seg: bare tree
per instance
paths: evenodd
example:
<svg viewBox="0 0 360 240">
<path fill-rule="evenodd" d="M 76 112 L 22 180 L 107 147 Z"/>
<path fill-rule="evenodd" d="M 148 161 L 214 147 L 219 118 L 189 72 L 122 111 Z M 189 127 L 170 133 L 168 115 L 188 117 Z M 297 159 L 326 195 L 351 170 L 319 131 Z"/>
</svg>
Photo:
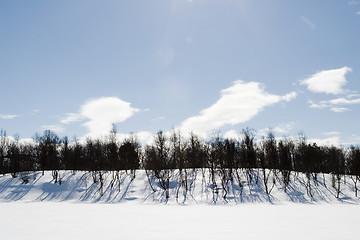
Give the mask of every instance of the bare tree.
<svg viewBox="0 0 360 240">
<path fill-rule="evenodd" d="M 360 182 L 360 151 L 359 147 L 357 147 L 351 146 L 350 149 L 348 159 L 349 163 L 348 172 L 350 174 L 350 178 L 351 178 L 354 184 L 355 193 L 355 197 L 359 196 L 358 195 L 358 189 L 357 184 L 359 180 Z"/>
<path fill-rule="evenodd" d="M 284 190 L 286 192 L 291 180 L 290 177 L 294 153 L 294 145 L 292 141 L 287 139 L 279 141 L 278 145 L 279 163 L 279 167 L 283 178 Z"/>
<path fill-rule="evenodd" d="M 247 175 L 247 180 L 249 184 L 248 183 L 249 187 L 253 179 L 253 169 L 258 167 L 256 160 L 257 160 L 257 155 L 254 141 L 255 135 L 255 131 L 252 129 L 247 128 L 242 131 L 243 135 L 243 137 L 241 141 L 240 149 L 240 153 L 241 165 L 243 165 L 246 170 Z M 256 182 L 257 184 L 257 179 Z"/>
<path fill-rule="evenodd" d="M 171 160 L 169 152 L 169 147 L 167 143 L 167 139 L 164 133 L 161 131 L 156 134 L 154 141 L 155 142 L 153 146 L 148 146 L 145 151 L 144 166 L 147 171 L 151 170 L 154 174 L 157 179 L 158 179 L 160 187 L 165 191 L 165 195 L 167 200 L 169 197 L 170 179 L 172 175 L 174 167 L 174 163 Z"/>
<path fill-rule="evenodd" d="M 58 144 L 60 143 L 59 138 L 55 133 L 49 130 L 45 130 L 43 136 L 35 135 L 35 139 L 38 143 L 38 154 L 40 162 L 40 167 L 44 176 L 44 170 L 52 170 L 55 183 L 57 182 L 58 173 L 59 167 L 60 167 L 58 154 L 57 149 Z"/>
<path fill-rule="evenodd" d="M 4 164 L 4 162 L 8 146 L 9 145 L 7 135 L 5 130 L 1 129 L 0 134 L 0 173 L 5 173 L 6 171 Z"/>
<path fill-rule="evenodd" d="M 186 196 L 188 189 L 188 171 L 189 165 L 187 161 L 186 154 L 186 143 L 183 139 L 179 130 L 177 131 L 174 129 L 170 137 L 170 148 L 169 148 L 171 160 L 179 170 L 179 182 L 176 193 L 176 198 L 178 198 L 180 188 L 182 187 L 184 190 L 185 197 Z"/>
<path fill-rule="evenodd" d="M 263 139 L 260 148 L 259 153 L 259 157 L 263 175 L 263 183 L 265 188 L 266 194 L 270 195 L 271 192 L 275 184 L 275 178 L 273 177 L 272 185 L 269 189 L 268 184 L 268 182 L 270 177 L 273 172 L 278 161 L 278 154 L 277 150 L 276 141 L 273 133 L 269 132 L 267 137 Z"/>
<path fill-rule="evenodd" d="M 339 198 L 339 195 L 341 191 L 341 180 L 343 173 L 344 175 L 345 167 L 345 159 L 343 150 L 332 146 L 327 149 L 328 158 L 330 163 L 331 163 L 332 181 L 332 185 L 334 188 L 336 192 L 336 198 Z"/>
</svg>

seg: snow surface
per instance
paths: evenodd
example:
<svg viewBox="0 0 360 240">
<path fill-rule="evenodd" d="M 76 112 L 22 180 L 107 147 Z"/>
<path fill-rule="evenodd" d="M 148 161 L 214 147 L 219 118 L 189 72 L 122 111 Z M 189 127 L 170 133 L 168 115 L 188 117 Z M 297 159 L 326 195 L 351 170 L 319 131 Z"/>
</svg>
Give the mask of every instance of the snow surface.
<svg viewBox="0 0 360 240">
<path fill-rule="evenodd" d="M 360 223 L 359 212 L 359 206 L 348 204 L 323 204 L 319 205 L 299 204 L 272 205 L 268 204 L 242 204 L 229 206 L 203 205 L 205 204 L 185 206 L 177 205 L 125 203 L 121 204 L 99 204 L 38 202 L 34 203 L 12 202 L 10 203 L 0 203 L 0 229 L 1 239 L 23 240 L 68 239 L 86 240 L 97 239 L 230 239 L 328 239 L 355 239 L 359 236 L 358 227 Z"/>
<path fill-rule="evenodd" d="M 290 184 L 285 192 L 280 176 L 275 179 L 275 184 L 270 196 L 265 193 L 260 171 L 254 170 L 254 176 L 259 175 L 258 184 L 254 179 L 250 182 L 246 180 L 246 172 L 241 172 L 242 188 L 236 181 L 227 185 L 228 194 L 226 200 L 220 184 L 220 177 L 216 179 L 217 187 L 209 183 L 209 174 L 205 172 L 204 179 L 201 171 L 188 171 L 189 187 L 188 192 L 179 182 L 179 172 L 174 172 L 170 181 L 169 200 L 155 177 L 151 181 L 155 192 L 151 189 L 145 172 L 141 170 L 136 172 L 136 178 L 131 181 L 131 176 L 122 173 L 120 181 L 112 182 L 113 176 L 111 172 L 105 173 L 103 189 L 99 182 L 94 183 L 90 172 L 78 172 L 64 171 L 60 172 L 61 184 L 54 182 L 50 171 L 43 176 L 41 172 L 23 173 L 13 179 L 9 173 L 0 177 L 0 239 L 34 239 L 38 240 L 47 239 L 143 239 L 265 239 L 357 239 L 360 220 L 359 197 L 355 197 L 353 184 L 349 176 L 342 178 L 340 198 L 335 197 L 336 193 L 331 183 L 331 176 L 318 174 L 317 180 L 312 179 L 312 187 L 310 196 L 305 175 L 291 173 L 291 179 L 297 181 Z M 27 179 L 28 183 L 24 183 L 22 179 Z M 215 193 L 218 187 L 220 192 Z"/>
</svg>

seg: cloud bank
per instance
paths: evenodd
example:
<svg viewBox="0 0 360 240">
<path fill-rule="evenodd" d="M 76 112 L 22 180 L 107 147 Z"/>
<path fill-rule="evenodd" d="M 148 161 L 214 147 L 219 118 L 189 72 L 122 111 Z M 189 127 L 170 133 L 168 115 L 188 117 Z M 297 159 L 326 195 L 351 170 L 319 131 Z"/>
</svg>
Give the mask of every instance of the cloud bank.
<svg viewBox="0 0 360 240">
<path fill-rule="evenodd" d="M 180 128 L 185 133 L 193 132 L 203 137 L 206 137 L 209 131 L 217 129 L 226 125 L 233 125 L 246 122 L 255 116 L 267 106 L 283 101 L 289 101 L 297 96 L 296 92 L 292 92 L 282 96 L 270 94 L 265 92 L 261 84 L 257 82 L 250 82 L 246 83 L 242 81 L 235 81 L 232 86 L 221 91 L 221 95 L 218 101 L 211 106 L 201 111 L 199 115 L 191 117 L 181 123 Z"/>
<path fill-rule="evenodd" d="M 347 82 L 345 76 L 347 73 L 352 71 L 352 69 L 348 67 L 345 66 L 345 67 L 337 69 L 327 70 L 319 72 L 315 74 L 304 80 L 300 81 L 300 85 L 306 85 L 308 89 L 309 90 L 315 93 L 324 93 L 337 95 L 345 92 L 342 88 Z"/>
</svg>

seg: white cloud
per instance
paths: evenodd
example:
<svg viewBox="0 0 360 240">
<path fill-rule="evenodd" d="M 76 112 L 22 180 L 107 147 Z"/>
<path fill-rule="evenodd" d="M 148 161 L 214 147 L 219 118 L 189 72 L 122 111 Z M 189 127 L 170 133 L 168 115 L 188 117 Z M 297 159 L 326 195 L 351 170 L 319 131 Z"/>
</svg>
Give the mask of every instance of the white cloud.
<svg viewBox="0 0 360 240">
<path fill-rule="evenodd" d="M 234 130 L 230 130 L 228 131 L 224 134 L 224 138 L 231 139 L 238 139 L 240 135 L 238 131 Z"/>
<path fill-rule="evenodd" d="M 329 109 L 334 112 L 343 112 L 351 110 L 349 108 L 339 107 L 333 107 Z"/>
<path fill-rule="evenodd" d="M 308 25 L 311 29 L 315 30 L 316 29 L 316 25 L 310 20 L 306 17 L 304 16 L 302 16 L 301 19 L 304 23 Z"/>
<path fill-rule="evenodd" d="M 281 124 L 272 129 L 273 132 L 275 133 L 282 134 L 286 134 L 290 132 L 297 123 L 298 122 L 292 121 L 287 123 Z"/>
<path fill-rule="evenodd" d="M 137 139 L 141 144 L 147 143 L 148 141 L 152 140 L 153 136 L 152 132 L 142 131 L 140 132 L 130 134 L 126 133 L 117 133 L 116 136 L 117 140 L 120 142 L 124 141 L 125 139 L 129 139 L 133 137 Z"/>
<path fill-rule="evenodd" d="M 20 145 L 21 144 L 28 145 L 35 145 L 36 143 L 36 141 L 32 138 L 23 138 L 19 140 Z"/>
<path fill-rule="evenodd" d="M 326 70 L 317 73 L 306 79 L 301 81 L 300 82 L 301 85 L 306 85 L 308 89 L 309 90 L 316 93 L 339 94 L 344 93 L 344 90 L 342 88 L 347 82 L 345 76 L 347 73 L 352 71 L 352 69 L 346 66 L 338 69 Z"/>
<path fill-rule="evenodd" d="M 283 96 L 281 96 L 280 100 L 282 101 L 286 101 L 288 102 L 297 97 L 297 93 L 295 92 L 291 92 Z"/>
<path fill-rule="evenodd" d="M 82 118 L 83 117 L 79 114 L 73 113 L 68 113 L 66 117 L 60 120 L 60 122 L 64 124 L 68 124 L 72 122 L 80 121 Z"/>
<path fill-rule="evenodd" d="M 360 15 L 360 11 L 359 11 L 355 14 Z"/>
<path fill-rule="evenodd" d="M 123 122 L 129 118 L 135 113 L 141 110 L 131 107 L 131 104 L 120 99 L 115 97 L 103 97 L 86 102 L 81 108 L 79 115 L 84 118 L 89 120 L 83 125 L 89 129 L 89 135 L 94 136 L 100 136 L 109 133 L 112 127 L 112 123 L 119 123 Z"/>
<path fill-rule="evenodd" d="M 329 104 L 336 105 L 344 105 L 359 104 L 360 102 L 360 98 L 356 99 L 339 98 L 335 99 L 334 99 L 327 101 Z"/>
<path fill-rule="evenodd" d="M 19 117 L 19 115 L 15 115 L 5 114 L 4 115 L 0 115 L 0 119 L 2 119 L 6 120 L 13 119 L 17 117 Z"/>
<path fill-rule="evenodd" d="M 87 102 L 82 105 L 78 113 L 68 113 L 67 116 L 60 120 L 60 123 L 64 124 L 68 124 L 73 122 L 82 121 L 86 122 L 82 125 L 88 128 L 88 132 L 86 137 L 100 137 L 109 133 L 112 127 L 112 124 L 120 123 L 123 122 L 135 114 L 135 113 L 140 111 L 139 109 L 131 107 L 131 103 L 122 100 L 116 97 L 103 97 L 94 99 Z"/>
<path fill-rule="evenodd" d="M 353 98 L 360 97 L 360 94 L 355 93 L 347 95 L 348 98 Z"/>
<path fill-rule="evenodd" d="M 317 103 L 310 101 L 310 107 L 313 108 L 323 109 L 328 108 L 332 111 L 335 112 L 342 112 L 350 110 L 349 108 L 343 107 L 345 106 L 357 104 L 360 104 L 360 98 L 350 99 L 348 99 L 352 97 L 357 95 L 349 95 L 346 99 L 345 97 L 328 100 L 322 101 L 321 101 Z"/>
<path fill-rule="evenodd" d="M 320 146 L 340 146 L 340 138 L 337 136 L 333 136 L 335 137 L 323 138 L 319 138 L 309 139 L 308 142 L 311 143 L 315 143 Z"/>
<path fill-rule="evenodd" d="M 286 125 L 281 125 L 274 128 L 273 131 L 275 133 L 285 134 L 289 132 L 292 128 L 292 125 L 290 124 Z"/>
<path fill-rule="evenodd" d="M 56 125 L 44 125 L 40 127 L 42 128 L 41 129 L 45 130 L 49 130 L 58 134 L 63 132 L 64 130 L 64 128 L 60 126 Z"/>
<path fill-rule="evenodd" d="M 275 95 L 265 92 L 261 84 L 256 82 L 250 82 L 246 83 L 242 81 L 235 81 L 232 86 L 221 91 L 221 95 L 218 101 L 211 106 L 201 111 L 199 115 L 191 117 L 181 123 L 180 128 L 185 133 L 193 132 L 203 137 L 206 137 L 209 131 L 214 130 L 226 125 L 233 125 L 246 122 L 255 116 L 267 106 L 283 101 L 289 101 L 298 95 L 294 92 L 289 93 L 283 96 Z"/>
<path fill-rule="evenodd" d="M 299 123 L 295 121 L 293 121 L 286 123 L 282 123 L 278 125 L 273 128 L 266 128 L 258 130 L 257 135 L 260 136 L 267 136 L 270 131 L 276 135 L 281 135 L 283 136 L 289 134 L 292 129 L 293 131 L 294 126 Z"/>
<path fill-rule="evenodd" d="M 145 144 L 150 144 L 148 145 L 152 144 L 154 136 L 154 134 L 150 132 L 146 131 L 140 131 L 142 132 L 138 132 L 132 135 L 138 140 L 140 144 L 144 145 Z"/>
</svg>

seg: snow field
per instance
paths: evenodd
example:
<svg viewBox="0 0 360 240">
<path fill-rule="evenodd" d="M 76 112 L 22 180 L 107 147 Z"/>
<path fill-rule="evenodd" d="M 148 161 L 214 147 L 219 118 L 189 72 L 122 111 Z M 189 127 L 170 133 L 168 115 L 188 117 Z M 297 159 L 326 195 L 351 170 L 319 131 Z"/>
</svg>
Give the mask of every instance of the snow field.
<svg viewBox="0 0 360 240">
<path fill-rule="evenodd" d="M 40 202 L 34 203 L 15 202 L 10 203 L 0 203 L 1 218 L 0 219 L 1 239 L 23 240 L 68 239 L 86 240 L 97 239 L 204 239 L 278 239 L 356 239 L 358 235 L 358 227 L 360 223 L 358 206 L 349 204 L 323 204 L 319 205 L 301 204 L 283 204 L 279 205 L 263 204 L 244 204 L 229 206 L 218 206 L 205 204 L 185 206 L 179 205 L 126 203 L 122 204 L 97 204 Z"/>
</svg>

